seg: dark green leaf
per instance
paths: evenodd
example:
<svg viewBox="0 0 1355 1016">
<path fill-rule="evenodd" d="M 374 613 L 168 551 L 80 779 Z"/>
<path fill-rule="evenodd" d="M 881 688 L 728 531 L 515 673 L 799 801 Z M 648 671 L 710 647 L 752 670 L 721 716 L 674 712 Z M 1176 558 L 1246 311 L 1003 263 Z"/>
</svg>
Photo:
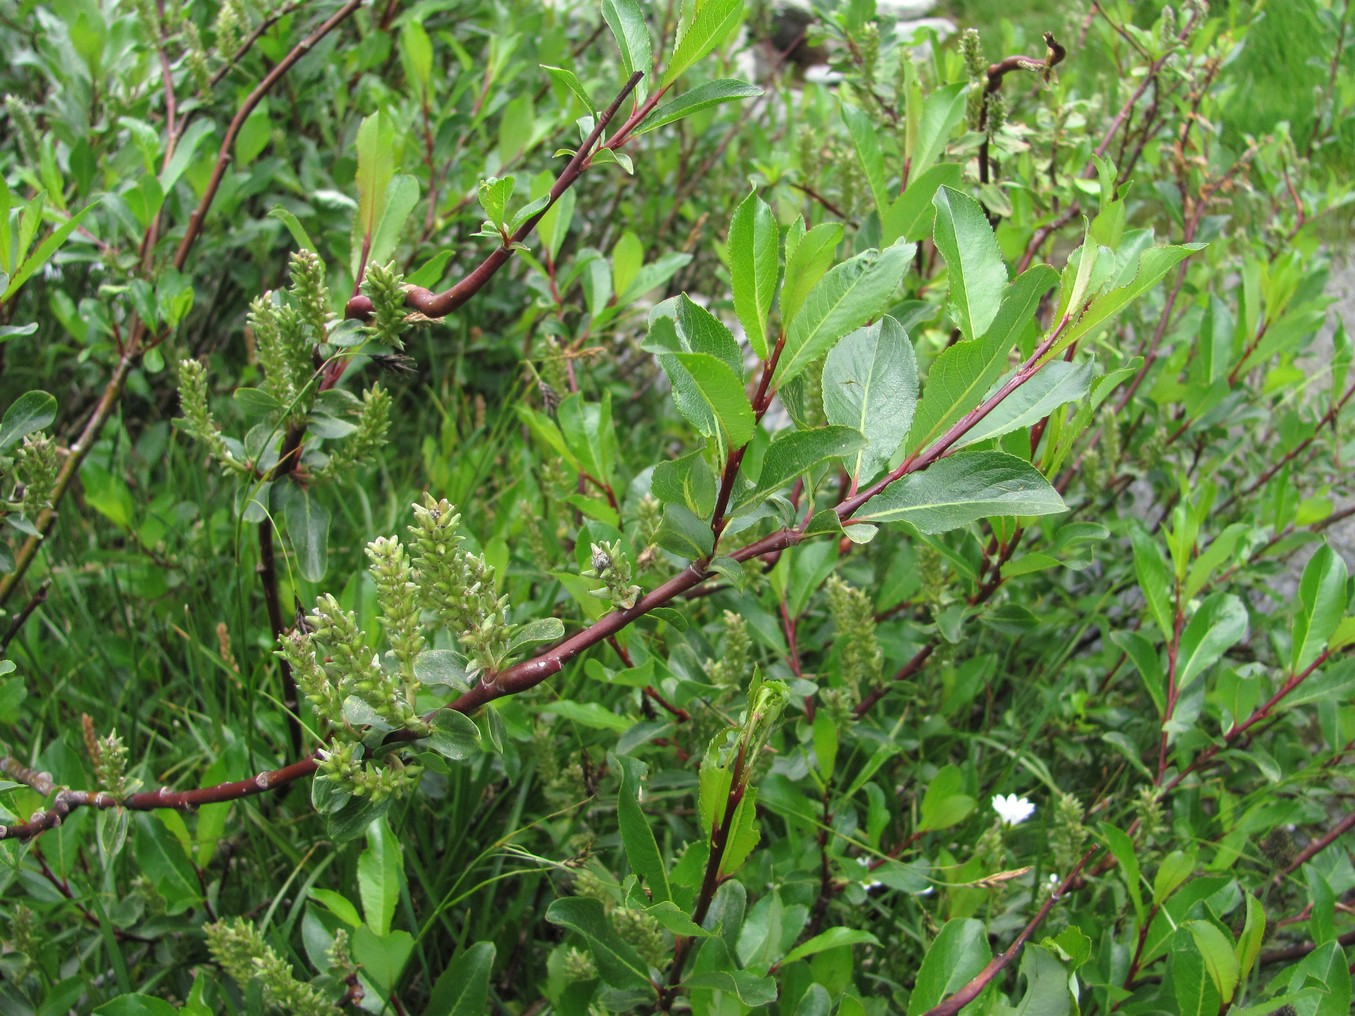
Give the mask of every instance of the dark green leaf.
<svg viewBox="0 0 1355 1016">
<path fill-rule="evenodd" d="M 1191 617 L 1182 635 L 1177 656 L 1177 690 L 1183 690 L 1215 663 L 1230 648 L 1246 636 L 1248 625 L 1247 611 L 1239 598 L 1231 594 L 1217 593 L 1206 599 Z"/>
<path fill-rule="evenodd" d="M 739 500 L 742 505 L 760 500 L 793 482 L 798 476 L 831 459 L 850 455 L 865 445 L 866 438 L 860 432 L 846 426 L 831 425 L 811 430 L 783 432 L 771 442 L 763 459 L 762 468 L 755 488 Z"/>
<path fill-rule="evenodd" d="M 571 897 L 553 900 L 545 914 L 547 922 L 575 931 L 585 938 L 602 979 L 609 985 L 620 988 L 647 989 L 650 984 L 648 968 L 632 946 L 621 940 L 609 923 L 601 901 L 589 898 Z"/>
<path fill-rule="evenodd" d="M 460 950 L 455 954 L 451 963 L 438 978 L 433 988 L 423 1016 L 479 1016 L 488 1011 L 488 999 L 489 983 L 496 952 L 495 944 L 485 941 Z"/>
<path fill-rule="evenodd" d="M 950 994 L 964 985 L 981 970 L 991 957 L 986 930 L 982 922 L 969 918 L 948 921 L 927 952 L 918 971 L 915 986 L 909 998 L 907 1016 L 920 1016 Z"/>
<path fill-rule="evenodd" d="M 1059 494 L 1039 472 L 1024 460 L 1000 451 L 964 452 L 936 462 L 926 470 L 903 477 L 863 506 L 853 518 L 878 522 L 907 521 L 925 533 L 934 534 L 957 528 L 987 517 L 1057 514 L 1067 510 Z"/>
<path fill-rule="evenodd" d="M 1323 651 L 1345 614 L 1347 570 L 1343 559 L 1325 543 L 1310 559 L 1304 570 L 1299 588 L 1299 610 L 1294 619 L 1290 665 L 1290 672 L 1297 675 L 1307 669 Z M 5 444 L 0 439 L 0 449 Z"/>
<path fill-rule="evenodd" d="M 330 513 L 309 491 L 292 482 L 283 482 L 274 487 L 273 506 L 281 515 L 294 548 L 300 573 L 308 581 L 317 582 L 323 579 L 327 568 L 327 559 Z"/>
<path fill-rule="evenodd" d="M 821 384 L 825 414 L 831 423 L 846 426 L 864 434 L 867 442 L 847 464 L 848 473 L 859 482 L 869 481 L 887 464 L 909 432 L 918 398 L 918 373 L 914 351 L 906 331 L 891 317 L 885 316 L 878 322 L 847 335 L 830 351 L 824 366 Z"/>
<path fill-rule="evenodd" d="M 913 244 L 900 243 L 881 251 L 867 251 L 831 269 L 806 296 L 804 304 L 790 325 L 773 380 L 778 387 L 785 385 L 831 348 L 845 334 L 883 313 L 893 300 L 914 252 Z"/>
<path fill-rule="evenodd" d="M 652 73 L 652 43 L 642 6 L 635 0 L 602 0 L 602 13 L 617 42 L 627 76 L 638 71 L 647 76 Z M 646 81 L 642 79 L 635 92 L 637 99 L 643 98 L 647 91 Z"/>
<path fill-rule="evenodd" d="M 388 933 L 403 881 L 403 856 L 400 845 L 384 819 L 371 822 L 366 831 L 367 845 L 359 856 L 357 864 L 358 888 L 367 925 L 380 937 Z"/>
<path fill-rule="evenodd" d="M 640 806 L 639 799 L 647 766 L 633 757 L 611 755 L 614 765 L 621 773 L 618 795 L 618 821 L 625 853 L 632 869 L 640 875 L 656 903 L 670 902 L 672 898 L 666 867 L 648 820 Z"/>
<path fill-rule="evenodd" d="M 7 408 L 0 423 L 0 453 L 16 444 L 24 437 L 48 427 L 55 419 L 57 404 L 53 396 L 44 391 L 33 390 L 24 393 Z"/>
<path fill-rule="evenodd" d="M 1003 292 L 1008 282 L 1007 270 L 992 229 L 982 208 L 977 201 L 962 192 L 942 186 L 933 198 L 936 211 L 934 241 L 947 262 L 949 283 L 948 307 L 964 337 L 969 340 L 984 335 L 997 314 Z"/>
<path fill-rule="evenodd" d="M 654 496 L 663 503 L 676 503 L 684 506 L 699 518 L 708 519 L 713 511 L 716 495 L 715 477 L 705 459 L 703 452 L 697 451 L 673 460 L 656 464 L 652 475 L 651 489 Z"/>
<path fill-rule="evenodd" d="M 1095 361 L 1089 359 L 1078 364 L 1060 360 L 1047 363 L 1027 381 L 1018 387 L 952 446 L 959 448 L 1036 424 L 1062 405 L 1082 399 L 1089 391 Z"/>
</svg>

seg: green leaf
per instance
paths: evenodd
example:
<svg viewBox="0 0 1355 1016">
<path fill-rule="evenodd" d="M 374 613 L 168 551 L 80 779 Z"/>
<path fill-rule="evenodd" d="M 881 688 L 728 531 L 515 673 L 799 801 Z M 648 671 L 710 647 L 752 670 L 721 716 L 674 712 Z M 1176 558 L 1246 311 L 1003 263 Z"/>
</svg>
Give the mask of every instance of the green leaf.
<svg viewBox="0 0 1355 1016">
<path fill-rule="evenodd" d="M 402 847 L 383 818 L 370 823 L 366 831 L 367 845 L 358 858 L 357 869 L 359 893 L 367 926 L 378 936 L 384 936 L 390 932 L 392 919 L 404 880 Z"/>
<path fill-rule="evenodd" d="M 350 260 L 350 273 L 356 277 L 366 242 L 370 240 L 385 210 L 384 205 L 390 183 L 395 171 L 395 128 L 390 116 L 384 117 L 379 111 L 361 120 L 357 137 L 357 160 L 356 183 L 359 197 L 354 222 Z"/>
<path fill-rule="evenodd" d="M 833 268 L 809 292 L 802 307 L 790 325 L 773 380 L 778 387 L 786 385 L 824 354 L 845 334 L 883 313 L 891 303 L 914 252 L 913 244 L 896 244 L 883 251 L 867 251 Z"/>
<path fill-rule="evenodd" d="M 1298 674 L 1304 671 L 1321 655 L 1345 614 L 1347 570 L 1343 559 L 1324 543 L 1305 566 L 1299 588 L 1299 611 L 1294 618 L 1291 649 L 1290 674 Z M 0 438 L 0 450 L 5 446 Z"/>
<path fill-rule="evenodd" d="M 618 791 L 618 821 L 623 844 L 630 866 L 643 880 L 655 903 L 670 902 L 673 898 L 665 865 L 649 821 L 640 806 L 639 796 L 647 766 L 633 757 L 612 755 L 613 766 L 620 769 L 621 775 Z"/>
<path fill-rule="evenodd" d="M 665 90 L 694 64 L 723 42 L 741 21 L 745 7 L 743 0 L 705 0 L 695 6 L 695 14 L 685 26 L 680 25 L 675 50 L 662 79 L 661 86 Z"/>
<path fill-rule="evenodd" d="M 895 319 L 887 315 L 875 323 L 845 336 L 828 354 L 822 374 L 822 395 L 825 414 L 831 423 L 847 426 L 865 435 L 866 443 L 847 464 L 848 473 L 858 482 L 870 481 L 890 460 L 910 430 L 918 398 L 918 372 L 915 354 L 907 333 Z"/>
<path fill-rule="evenodd" d="M 632 135 L 637 136 L 650 132 L 689 116 L 701 110 L 721 104 L 761 95 L 763 90 L 757 86 L 735 79 L 718 79 L 702 83 L 679 96 L 660 105 L 646 117 Z"/>
<path fill-rule="evenodd" d="M 484 941 L 458 951 L 450 964 L 438 978 L 431 992 L 424 1016 L 479 1016 L 488 1011 L 488 994 L 491 974 L 496 952 L 495 943 Z"/>
<path fill-rule="evenodd" d="M 1057 275 L 1048 266 L 1040 265 L 1030 269 L 1008 285 L 997 315 L 987 333 L 978 340 L 958 343 L 944 350 L 931 365 L 906 446 L 910 453 L 928 446 L 964 415 L 978 406 L 1007 365 L 1009 352 L 1022 331 L 1031 324 L 1041 298 L 1057 280 Z"/>
<path fill-rule="evenodd" d="M 168 1002 L 152 996 L 137 993 L 120 995 L 104 1003 L 92 1011 L 99 1016 L 176 1016 L 180 1011 Z"/>
<path fill-rule="evenodd" d="M 729 257 L 735 309 L 753 350 L 759 358 L 765 360 L 769 352 L 767 329 L 768 318 L 776 293 L 779 270 L 779 231 L 769 206 L 755 193 L 748 196 L 736 209 L 729 230 Z"/>
<path fill-rule="evenodd" d="M 962 771 L 955 765 L 946 765 L 928 782 L 921 806 L 917 831 L 935 831 L 948 828 L 957 824 L 974 811 L 976 800 L 964 792 L 964 780 Z"/>
<path fill-rule="evenodd" d="M 982 922 L 969 918 L 948 921 L 928 950 L 918 970 L 915 986 L 909 998 L 907 1016 L 920 1016 L 970 980 L 983 968 L 991 957 L 986 930 Z"/>
<path fill-rule="evenodd" d="M 50 426 L 55 419 L 57 404 L 56 399 L 49 393 L 39 390 L 31 390 L 23 394 L 7 408 L 0 423 L 0 453 L 19 442 L 24 437 Z"/>
<path fill-rule="evenodd" d="M 1028 463 L 1012 455 L 994 451 L 962 452 L 933 464 L 925 470 L 905 476 L 865 504 L 853 518 L 878 522 L 907 521 L 928 535 L 945 532 L 988 517 L 1058 514 L 1067 509 L 1059 495 L 1043 476 Z"/>
<path fill-rule="evenodd" d="M 840 114 L 852 138 L 856 153 L 866 177 L 878 212 L 882 220 L 890 202 L 887 190 L 884 158 L 872 119 L 867 113 L 845 103 L 840 103 Z"/>
<path fill-rule="evenodd" d="M 812 430 L 784 431 L 772 440 L 763 459 L 762 469 L 754 489 L 739 499 L 740 505 L 755 502 L 788 485 L 802 474 L 831 459 L 848 456 L 865 445 L 866 439 L 860 432 L 846 426 L 830 425 Z"/>
<path fill-rule="evenodd" d="M 674 400 L 678 408 L 699 433 L 708 438 L 722 438 L 725 448 L 737 448 L 747 443 L 755 425 L 754 415 L 741 378 L 735 375 L 726 363 L 707 353 L 677 353 L 659 356 L 659 360 L 672 385 Z"/>
<path fill-rule="evenodd" d="M 547 617 L 533 620 L 522 625 L 516 630 L 509 644 L 509 652 L 514 654 L 525 651 L 534 647 L 559 641 L 565 636 L 565 627 L 563 621 L 555 617 Z"/>
<path fill-rule="evenodd" d="M 955 187 L 962 179 L 963 167 L 954 163 L 942 163 L 911 179 L 902 194 L 881 212 L 881 244 L 891 244 L 899 239 L 918 241 L 931 236 L 935 217 L 934 197 L 940 187 Z"/>
<path fill-rule="evenodd" d="M 643 9 L 637 0 L 602 0 L 602 14 L 616 40 L 625 70 L 628 76 L 638 71 L 647 76 L 652 73 L 652 44 Z M 636 101 L 641 101 L 648 90 L 646 80 L 642 79 L 635 91 Z"/>
<path fill-rule="evenodd" d="M 307 894 L 319 904 L 323 906 L 350 927 L 355 928 L 363 923 L 356 907 L 342 894 L 335 891 L 312 887 Z"/>
<path fill-rule="evenodd" d="M 1089 359 L 1078 364 L 1061 360 L 1047 363 L 1027 381 L 1018 387 L 951 447 L 959 448 L 1037 424 L 1059 407 L 1083 398 L 1089 392 L 1095 362 Z"/>
<path fill-rule="evenodd" d="M 390 259 L 402 237 L 407 219 L 419 200 L 419 182 L 414 176 L 403 174 L 392 177 L 389 183 L 380 220 L 373 234 L 368 263 L 384 264 Z"/>
<path fill-rule="evenodd" d="M 49 234 L 31 255 L 24 259 L 12 276 L 0 295 L 0 304 L 9 301 L 28 279 L 52 257 L 73 231 L 79 227 L 87 216 L 103 199 L 101 195 L 74 215 L 64 221 Z"/>
<path fill-rule="evenodd" d="M 1225 1004 L 1231 1001 L 1239 980 L 1239 966 L 1233 951 L 1233 944 L 1225 933 L 1207 920 L 1192 920 L 1184 923 L 1181 928 L 1188 931 L 1204 961 L 1205 969 Z"/>
<path fill-rule="evenodd" d="M 1170 641 L 1174 636 L 1175 629 L 1174 625 L 1175 611 L 1173 605 L 1174 579 L 1159 546 L 1145 531 L 1137 527 L 1130 533 L 1137 578 L 1149 610 L 1165 639 Z"/>
<path fill-rule="evenodd" d="M 1182 635 L 1177 656 L 1177 686 L 1179 691 L 1183 691 L 1209 668 L 1230 648 L 1246 636 L 1248 625 L 1247 611 L 1239 598 L 1232 594 L 1216 593 L 1205 600 L 1192 616 Z"/>
<path fill-rule="evenodd" d="M 573 71 L 564 68 L 543 64 L 540 66 L 555 80 L 566 86 L 573 94 L 579 98 L 588 112 L 592 114 L 598 111 L 590 96 Z"/>
<path fill-rule="evenodd" d="M 670 502 L 665 507 L 662 521 L 655 538 L 659 546 L 688 560 L 700 560 L 709 556 L 713 548 L 713 534 L 709 521 L 703 521 L 682 505 Z"/>
<path fill-rule="evenodd" d="M 449 686 L 463 691 L 469 689 L 470 681 L 462 659 L 459 654 L 451 650 L 441 649 L 428 649 L 419 653 L 414 662 L 414 675 L 421 684 Z"/>
<path fill-rule="evenodd" d="M 1204 244 L 1193 243 L 1182 245 L 1149 248 L 1140 257 L 1137 272 L 1131 283 L 1093 298 L 1089 306 L 1046 355 L 1046 359 L 1054 359 L 1070 345 L 1112 320 L 1122 309 L 1152 288 L 1173 268 L 1192 253 L 1203 248 Z M 1079 308 L 1073 307 L 1070 312 L 1076 314 Z"/>
<path fill-rule="evenodd" d="M 481 751 L 481 736 L 479 728 L 473 720 L 456 710 L 443 708 L 432 719 L 432 729 L 425 739 L 429 747 L 447 759 L 458 761 L 473 757 Z"/>
<path fill-rule="evenodd" d="M 592 729 L 610 730 L 622 734 L 635 725 L 634 719 L 612 712 L 607 706 L 597 702 L 578 702 L 568 699 L 562 699 L 542 707 L 542 711 Z"/>
<path fill-rule="evenodd" d="M 866 931 L 836 926 L 816 935 L 790 951 L 780 962 L 783 967 L 800 959 L 831 949 L 861 944 L 880 945 L 878 939 L 872 934 Z"/>
<path fill-rule="evenodd" d="M 1102 823 L 1100 827 L 1108 848 L 1116 860 L 1134 908 L 1138 924 L 1142 926 L 1145 914 L 1139 865 L 1132 840 L 1121 830 L 1107 823 Z"/>
<path fill-rule="evenodd" d="M 1023 949 L 1019 973 L 1026 983 L 1026 989 L 1015 1009 L 1004 1011 L 1004 1016 L 1065 1016 L 1074 1011 L 1073 1005 L 1076 1000 L 1070 988 L 1071 979 L 1067 966 L 1044 944 L 1032 944 Z"/>
<path fill-rule="evenodd" d="M 177 915 L 200 904 L 202 896 L 197 874 L 183 846 L 158 816 L 137 815 L 138 832 L 134 839 L 135 854 L 138 870 L 145 874 L 166 902 L 166 914 Z"/>
<path fill-rule="evenodd" d="M 709 519 L 713 511 L 717 492 L 714 476 L 701 451 L 696 451 L 677 459 L 658 463 L 654 469 L 651 482 L 652 493 L 661 502 L 683 505 L 699 518 Z"/>
<path fill-rule="evenodd" d="M 298 250 L 318 251 L 315 244 L 302 224 L 295 214 L 281 205 L 276 205 L 268 211 L 269 216 L 280 220 L 287 229 Z"/>
<path fill-rule="evenodd" d="M 600 976 L 609 985 L 619 988 L 646 989 L 650 987 L 648 968 L 632 946 L 620 939 L 609 923 L 601 901 L 580 896 L 553 900 L 545 914 L 547 922 L 575 931 L 585 938 L 592 954 Z"/>
<path fill-rule="evenodd" d="M 410 933 L 403 930 L 395 930 L 379 936 L 368 925 L 357 928 L 352 937 L 353 956 L 366 975 L 383 995 L 389 995 L 393 990 L 413 951 L 414 941 Z"/>
<path fill-rule="evenodd" d="M 1260 953 L 1262 943 L 1265 937 L 1266 921 L 1263 905 L 1256 897 L 1249 893 L 1244 896 L 1246 907 L 1246 915 L 1243 929 L 1238 937 L 1235 947 L 1235 954 L 1238 962 L 1239 980 L 1244 981 L 1250 974 Z"/>
<path fill-rule="evenodd" d="M 314 583 L 322 580 L 326 572 L 330 513 L 309 491 L 292 482 L 284 482 L 274 486 L 274 505 L 284 521 L 296 554 L 298 568 L 303 578 Z"/>
<path fill-rule="evenodd" d="M 407 80 L 416 87 L 417 93 L 421 96 L 427 96 L 433 63 L 433 50 L 432 43 L 422 24 L 417 19 L 409 19 L 402 25 L 399 39 L 401 57 Z"/>
<path fill-rule="evenodd" d="M 780 294 L 780 307 L 783 330 L 792 324 L 809 293 L 832 264 L 836 248 L 842 239 L 844 230 L 839 223 L 819 223 L 792 244 L 795 233 L 788 234 L 786 249 L 786 267 L 784 281 Z"/>
<path fill-rule="evenodd" d="M 765 1007 L 776 1001 L 778 994 L 777 980 L 769 976 L 760 976 L 752 970 L 714 970 L 691 974 L 682 984 L 687 989 L 713 989 L 734 995 L 744 1007 Z"/>
<path fill-rule="evenodd" d="M 1007 270 L 994 234 L 981 205 L 967 194 L 942 186 L 933 198 L 936 211 L 934 239 L 948 266 L 949 292 L 948 307 L 965 339 L 973 339 L 986 333 L 997 314 L 1003 292 L 1008 282 Z"/>
<path fill-rule="evenodd" d="M 943 151 L 951 133 L 964 116 L 966 83 L 958 82 L 931 91 L 926 97 L 920 114 L 914 142 L 912 146 L 910 167 L 911 173 L 920 174 L 926 172 L 939 154 Z"/>
<path fill-rule="evenodd" d="M 1221 1009 L 1222 999 L 1207 973 L 1204 960 L 1191 938 L 1184 930 L 1174 936 L 1166 980 L 1170 986 L 1176 1004 L 1172 1011 L 1183 1016 L 1216 1016 Z"/>
</svg>

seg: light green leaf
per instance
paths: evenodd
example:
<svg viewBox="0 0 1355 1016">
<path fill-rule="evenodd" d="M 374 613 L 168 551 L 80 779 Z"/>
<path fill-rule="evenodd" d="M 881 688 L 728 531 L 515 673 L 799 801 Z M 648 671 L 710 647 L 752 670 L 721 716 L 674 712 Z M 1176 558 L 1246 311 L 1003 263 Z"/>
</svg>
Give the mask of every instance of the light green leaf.
<svg viewBox="0 0 1355 1016">
<path fill-rule="evenodd" d="M 1137 527 L 1130 533 L 1137 578 L 1148 607 L 1164 639 L 1173 639 L 1175 614 L 1173 605 L 1174 579 L 1158 545 L 1147 533 Z"/>
<path fill-rule="evenodd" d="M 407 219 L 419 200 L 419 183 L 412 175 L 402 174 L 393 177 L 389 183 L 380 220 L 373 234 L 368 263 L 384 264 L 391 258 L 402 236 Z"/>
<path fill-rule="evenodd" d="M 757 86 L 735 79 L 719 79 L 703 83 L 675 98 L 658 106 L 640 125 L 632 134 L 637 136 L 650 132 L 689 116 L 701 110 L 725 103 L 761 95 L 763 90 Z"/>
<path fill-rule="evenodd" d="M 390 932 L 392 919 L 404 879 L 402 847 L 385 820 L 381 818 L 370 823 L 366 831 L 367 846 L 359 856 L 357 865 L 358 887 L 366 924 L 377 936 L 384 936 Z"/>
<path fill-rule="evenodd" d="M 928 534 L 942 533 L 988 517 L 1056 514 L 1067 510 L 1060 495 L 1037 470 L 1025 461 L 1007 453 L 992 451 L 964 452 L 936 462 L 924 471 L 907 475 L 867 502 L 853 518 L 878 522 L 906 521 Z"/>
<path fill-rule="evenodd" d="M 949 283 L 948 307 L 965 339 L 972 339 L 984 335 L 997 315 L 1003 292 L 1008 282 L 1007 270 L 994 234 L 981 205 L 968 195 L 948 187 L 941 187 L 933 198 L 936 211 L 934 239 L 947 264 Z"/>
<path fill-rule="evenodd" d="M 852 138 L 856 153 L 866 177 L 878 212 L 882 220 L 890 203 L 887 191 L 884 159 L 872 118 L 862 111 L 845 103 L 840 103 L 841 116 Z"/>
<path fill-rule="evenodd" d="M 1345 614 L 1347 570 L 1343 559 L 1324 543 L 1305 566 L 1299 588 L 1299 611 L 1294 618 L 1290 667 L 1291 674 L 1299 674 L 1308 668 L 1322 653 Z M 0 437 L 0 450 L 5 446 Z"/>
<path fill-rule="evenodd" d="M 362 119 L 357 136 L 358 157 L 357 161 L 356 182 L 359 198 L 354 221 L 350 262 L 350 273 L 356 277 L 365 241 L 371 238 L 382 216 L 390 182 L 395 172 L 395 131 L 392 119 L 378 112 Z"/>
<path fill-rule="evenodd" d="M 891 244 L 897 240 L 919 241 L 931 235 L 935 218 L 934 198 L 940 186 L 953 187 L 961 183 L 963 167 L 955 163 L 944 163 L 932 167 L 925 172 L 912 178 L 904 192 L 881 213 L 881 244 Z"/>
<path fill-rule="evenodd" d="M 821 386 L 825 414 L 831 423 L 847 426 L 865 435 L 867 443 L 847 464 L 848 473 L 861 483 L 869 480 L 885 467 L 910 430 L 918 398 L 918 374 L 915 354 L 907 333 L 894 318 L 887 316 L 846 336 L 829 353 L 824 366 Z"/>
<path fill-rule="evenodd" d="M 1193 920 L 1183 923 L 1182 928 L 1189 932 L 1204 961 L 1205 969 L 1225 1004 L 1231 1001 L 1239 980 L 1239 965 L 1233 951 L 1233 944 L 1225 933 L 1207 920 Z"/>
<path fill-rule="evenodd" d="M 745 8 L 744 0 L 705 0 L 696 5 L 694 17 L 684 26 L 680 26 L 675 50 L 662 79 L 661 87 L 666 89 L 694 64 L 723 42 L 741 21 Z"/>
<path fill-rule="evenodd" d="M 920 810 L 917 831 L 936 831 L 952 827 L 971 814 L 976 806 L 975 799 L 964 792 L 964 780 L 962 771 L 955 765 L 945 765 L 927 783 Z"/>
<path fill-rule="evenodd" d="M 598 109 L 594 104 L 590 96 L 573 71 L 564 68 L 542 64 L 541 66 L 553 79 L 563 84 L 576 96 L 581 100 L 585 109 L 591 114 L 596 113 Z"/>
<path fill-rule="evenodd" d="M 883 251 L 867 251 L 831 269 L 806 296 L 804 304 L 790 325 L 773 380 L 777 388 L 786 385 L 822 356 L 845 334 L 883 313 L 893 300 L 914 252 L 913 244 L 899 243 Z"/>
<path fill-rule="evenodd" d="M 911 155 L 910 169 L 913 174 L 925 173 L 944 149 L 951 133 L 963 117 L 965 105 L 965 83 L 959 82 L 932 90 L 923 103 Z"/>
<path fill-rule="evenodd" d="M 708 519 L 713 511 L 716 495 L 715 478 L 701 451 L 697 451 L 673 460 L 659 463 L 655 466 L 651 482 L 651 489 L 654 496 L 663 503 L 676 503 L 684 506 L 698 517 Z"/>
<path fill-rule="evenodd" d="M 637 0 L 602 0 L 602 13 L 617 42 L 627 76 L 639 71 L 648 77 L 652 72 L 652 44 L 643 9 Z M 642 100 L 648 90 L 646 80 L 642 79 L 635 91 L 636 100 Z"/>
<path fill-rule="evenodd" d="M 1046 354 L 1046 359 L 1054 359 L 1070 345 L 1112 320 L 1122 309 L 1152 288 L 1174 267 L 1192 253 L 1203 248 L 1204 244 L 1192 244 L 1149 248 L 1140 256 L 1138 271 L 1131 283 L 1093 298 L 1089 307 Z"/>
<path fill-rule="evenodd" d="M 765 360 L 769 351 L 767 328 L 768 318 L 776 292 L 779 270 L 779 231 L 770 207 L 755 193 L 749 195 L 736 209 L 729 230 L 729 257 L 735 309 L 753 350 L 759 358 Z"/>
<path fill-rule="evenodd" d="M 878 939 L 870 932 L 842 927 L 835 927 L 814 936 L 790 951 L 781 961 L 781 965 L 785 966 L 800 959 L 831 949 L 860 944 L 879 945 Z"/>
<path fill-rule="evenodd" d="M 46 237 L 33 253 L 23 260 L 0 295 L 0 303 L 9 301 L 28 279 L 52 257 L 73 231 L 79 227 L 87 216 L 102 200 L 101 195 L 74 215 L 64 221 Z"/>
<path fill-rule="evenodd" d="M 808 294 L 832 264 L 836 248 L 842 239 L 844 231 L 840 223 L 819 223 L 797 239 L 794 227 L 787 235 L 785 276 L 779 299 L 783 330 L 792 324 Z"/>
</svg>

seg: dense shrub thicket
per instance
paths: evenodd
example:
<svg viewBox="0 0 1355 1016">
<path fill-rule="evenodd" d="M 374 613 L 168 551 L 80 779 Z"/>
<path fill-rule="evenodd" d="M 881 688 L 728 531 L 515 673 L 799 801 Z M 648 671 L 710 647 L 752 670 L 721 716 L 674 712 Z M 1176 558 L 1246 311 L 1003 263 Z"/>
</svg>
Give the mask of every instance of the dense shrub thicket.
<svg viewBox="0 0 1355 1016">
<path fill-rule="evenodd" d="M 0 1009 L 7 1013 L 601 1013 L 794 1014 L 1349 1013 L 1351 992 L 1355 618 L 1347 563 L 1325 535 L 1350 513 L 1352 347 L 1325 293 L 1351 219 L 1352 23 L 1348 1 L 1045 4 L 944 37 L 878 16 L 872 0 L 820 1 L 787 37 L 772 6 L 725 1 L 561 3 L 3 0 L 0 9 L 6 144 L 0 152 Z"/>
</svg>

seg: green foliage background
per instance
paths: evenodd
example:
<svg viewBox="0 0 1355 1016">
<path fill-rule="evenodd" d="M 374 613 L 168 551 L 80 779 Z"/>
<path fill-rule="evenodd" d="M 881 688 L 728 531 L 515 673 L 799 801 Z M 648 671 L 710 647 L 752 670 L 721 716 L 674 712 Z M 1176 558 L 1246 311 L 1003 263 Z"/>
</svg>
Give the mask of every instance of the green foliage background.
<svg viewBox="0 0 1355 1016">
<path fill-rule="evenodd" d="M 865 2 L 819 3 L 812 34 L 841 80 L 815 83 L 761 42 L 766 6 L 723 3 L 186 4 L 0 1 L 5 129 L 0 341 L 4 518 L 0 683 L 0 1008 L 7 1012 L 829 1013 L 1349 1012 L 1351 991 L 1352 584 L 1326 532 L 1350 513 L 1351 347 L 1325 293 L 1350 223 L 1351 14 L 1344 0 L 1260 3 L 951 4 L 948 13 L 978 39 L 903 38 Z M 460 514 L 455 561 L 427 554 L 387 587 L 368 568 L 367 541 L 406 533 L 427 491 L 438 519 Z M 577 179 L 516 249 L 509 242 L 634 69 L 646 74 Z M 500 252 L 505 263 L 460 307 L 430 322 L 399 284 L 446 291 Z M 633 137 L 643 95 L 720 99 Z M 159 789 L 229 788 L 198 808 L 159 807 Z M 296 282 L 295 250 L 313 250 L 325 281 Z M 296 778 L 317 745 L 352 753 Z M 406 618 L 428 641 L 406 653 L 392 635 Z M 1033 818 L 1004 823 L 1007 794 L 1033 802 Z M 1027 58 L 983 96 L 1005 56 Z M 890 397 L 842 395 L 871 377 Z M 1068 53 L 1048 68 L 1047 30 Z"/>
</svg>

